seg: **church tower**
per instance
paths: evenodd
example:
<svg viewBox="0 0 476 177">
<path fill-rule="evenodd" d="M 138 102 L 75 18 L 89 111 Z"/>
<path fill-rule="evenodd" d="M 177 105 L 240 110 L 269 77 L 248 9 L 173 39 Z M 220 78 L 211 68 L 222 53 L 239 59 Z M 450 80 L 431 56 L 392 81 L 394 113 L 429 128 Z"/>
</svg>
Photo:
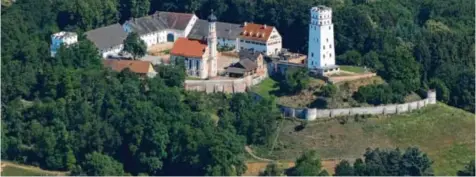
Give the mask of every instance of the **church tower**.
<svg viewBox="0 0 476 177">
<path fill-rule="evenodd" d="M 210 71 L 209 73 L 209 77 L 216 77 L 217 75 L 217 44 L 216 25 L 217 17 L 213 14 L 213 10 L 211 10 L 211 13 L 208 18 L 209 26 L 209 31 L 207 43 L 208 43 L 209 56 L 209 60 L 210 68 L 209 66 Z"/>
<path fill-rule="evenodd" d="M 308 52 L 308 68 L 312 70 L 313 69 L 324 70 L 336 68 L 335 63 L 334 28 L 332 21 L 332 9 L 328 7 L 324 6 L 318 6 L 316 7 L 312 7 L 310 11 L 311 19 L 309 26 Z"/>
</svg>

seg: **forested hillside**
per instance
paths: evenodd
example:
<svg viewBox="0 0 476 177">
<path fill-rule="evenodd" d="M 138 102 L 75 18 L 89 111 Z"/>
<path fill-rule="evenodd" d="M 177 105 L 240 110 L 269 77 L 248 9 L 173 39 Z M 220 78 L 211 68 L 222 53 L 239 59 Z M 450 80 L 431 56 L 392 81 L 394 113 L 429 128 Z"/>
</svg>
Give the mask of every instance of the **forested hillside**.
<svg viewBox="0 0 476 177">
<path fill-rule="evenodd" d="M 374 69 L 389 82 L 401 86 L 403 92 L 410 92 L 431 87 L 437 89 L 440 101 L 474 112 L 474 2 L 465 0 L 426 0 L 422 1 L 406 0 L 329 0 L 325 1 L 305 0 L 79 0 L 17 0 L 13 5 L 2 8 L 1 33 L 2 66 L 1 70 L 2 130 L 2 158 L 35 165 L 54 170 L 71 170 L 73 174 L 104 175 L 137 174 L 164 175 L 241 175 L 244 170 L 244 144 L 266 144 L 276 126 L 276 111 L 271 100 L 254 103 L 248 95 L 240 94 L 232 96 L 220 95 L 206 96 L 200 93 L 187 93 L 182 89 L 181 82 L 185 78 L 180 68 L 165 68 L 158 78 L 142 80 L 130 72 L 115 73 L 102 68 L 99 55 L 92 43 L 81 37 L 79 44 L 67 49 L 61 49 L 56 58 L 49 57 L 50 34 L 63 30 L 82 32 L 151 13 L 157 10 L 181 12 L 194 12 L 201 18 L 205 18 L 213 7 L 220 21 L 239 23 L 250 21 L 276 26 L 282 35 L 285 47 L 303 53 L 307 53 L 308 10 L 311 6 L 322 4 L 333 7 L 336 41 L 337 63 L 345 64 L 365 65 Z"/>
</svg>

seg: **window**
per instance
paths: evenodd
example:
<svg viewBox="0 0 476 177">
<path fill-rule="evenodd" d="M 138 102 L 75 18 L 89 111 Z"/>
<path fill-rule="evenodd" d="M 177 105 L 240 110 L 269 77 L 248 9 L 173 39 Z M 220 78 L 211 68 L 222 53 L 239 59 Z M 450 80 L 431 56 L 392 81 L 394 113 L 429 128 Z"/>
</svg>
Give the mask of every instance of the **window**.
<svg viewBox="0 0 476 177">
<path fill-rule="evenodd" d="M 329 57 L 332 57 L 332 54 L 329 54 Z"/>
<path fill-rule="evenodd" d="M 329 48 L 332 48 L 332 45 L 329 45 Z"/>
<path fill-rule="evenodd" d="M 311 57 L 314 57 L 313 51 L 311 54 Z"/>
<path fill-rule="evenodd" d="M 323 55 L 323 58 L 325 58 L 325 55 Z"/>
<path fill-rule="evenodd" d="M 329 26 L 329 29 L 331 29 L 331 26 Z"/>
<path fill-rule="evenodd" d="M 326 41 L 329 42 L 328 38 L 326 38 Z"/>
<path fill-rule="evenodd" d="M 325 50 L 325 46 L 323 44 L 323 50 Z"/>
</svg>

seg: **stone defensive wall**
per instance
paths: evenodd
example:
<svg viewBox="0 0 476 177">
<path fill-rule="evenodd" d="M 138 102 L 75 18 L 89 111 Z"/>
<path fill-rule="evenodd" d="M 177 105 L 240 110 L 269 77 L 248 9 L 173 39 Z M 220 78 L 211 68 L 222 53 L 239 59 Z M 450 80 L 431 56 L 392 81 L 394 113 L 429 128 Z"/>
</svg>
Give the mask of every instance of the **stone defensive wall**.
<svg viewBox="0 0 476 177">
<path fill-rule="evenodd" d="M 254 85 L 258 84 L 263 80 L 267 78 L 267 75 L 260 76 L 247 76 L 243 78 L 239 78 L 235 79 L 231 78 L 227 79 L 205 80 L 185 80 L 184 86 L 185 90 L 194 91 L 200 91 L 208 93 L 224 92 L 225 93 L 238 93 L 247 92 L 248 88 Z"/>
<path fill-rule="evenodd" d="M 351 108 L 329 109 L 305 108 L 295 108 L 279 105 L 278 106 L 282 114 L 287 117 L 291 117 L 303 119 L 311 121 L 321 118 L 329 118 L 343 116 L 366 115 L 378 115 L 397 114 L 409 112 L 415 110 L 420 109 L 428 105 L 436 104 L 436 92 L 430 89 L 427 93 L 427 98 L 417 101 L 407 103 L 399 104 L 386 105 L 370 107 L 357 107 Z M 259 95 L 254 94 L 256 98 Z"/>
</svg>

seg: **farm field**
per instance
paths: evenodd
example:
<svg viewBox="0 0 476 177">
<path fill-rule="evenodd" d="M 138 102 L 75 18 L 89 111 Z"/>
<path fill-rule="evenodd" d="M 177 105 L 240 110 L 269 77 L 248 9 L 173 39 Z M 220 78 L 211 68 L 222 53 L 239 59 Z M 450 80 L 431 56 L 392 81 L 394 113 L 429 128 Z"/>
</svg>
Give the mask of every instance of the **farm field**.
<svg viewBox="0 0 476 177">
<path fill-rule="evenodd" d="M 436 175 L 456 175 L 457 170 L 462 168 L 470 159 L 474 158 L 475 152 L 474 145 L 475 141 L 474 126 L 474 114 L 452 107 L 439 103 L 436 105 L 432 105 L 425 108 L 411 113 L 386 117 L 382 116 L 363 119 L 357 121 L 353 118 L 348 118 L 347 122 L 343 124 L 336 120 L 331 120 L 324 122 L 314 122 L 310 123 L 303 129 L 299 131 L 295 130 L 296 126 L 301 125 L 300 121 L 294 120 L 286 120 L 282 127 L 280 128 L 278 140 L 272 152 L 269 148 L 257 147 L 252 147 L 256 155 L 265 158 L 283 161 L 293 161 L 305 150 L 314 149 L 318 151 L 322 159 L 347 159 L 352 160 L 361 157 L 367 147 L 394 148 L 398 147 L 402 149 L 412 146 L 417 146 L 424 152 L 434 161 L 433 168 Z"/>
</svg>

